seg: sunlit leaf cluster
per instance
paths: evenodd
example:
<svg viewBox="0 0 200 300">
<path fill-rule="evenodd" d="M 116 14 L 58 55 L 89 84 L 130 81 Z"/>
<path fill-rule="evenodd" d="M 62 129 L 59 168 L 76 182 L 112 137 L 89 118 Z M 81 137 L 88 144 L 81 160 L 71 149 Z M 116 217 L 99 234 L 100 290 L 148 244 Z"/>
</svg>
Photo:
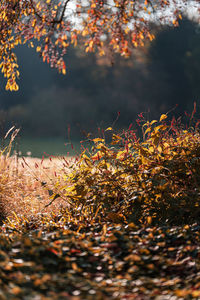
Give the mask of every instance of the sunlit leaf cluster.
<svg viewBox="0 0 200 300">
<path fill-rule="evenodd" d="M 200 190 L 200 162 L 199 158 L 200 152 L 200 136 L 198 127 L 185 129 L 175 118 L 167 122 L 167 115 L 163 114 L 159 121 L 155 120 L 145 122 L 143 116 L 138 120 L 142 130 L 142 138 L 138 138 L 134 130 L 130 129 L 119 134 L 115 134 L 111 127 L 107 129 L 112 133 L 112 142 L 106 143 L 106 131 L 102 137 L 91 140 L 93 144 L 92 150 L 84 149 L 78 162 L 72 166 L 72 170 L 68 172 L 59 180 L 55 184 L 56 191 L 60 190 L 60 194 L 72 209 L 73 213 L 77 213 L 83 216 L 86 215 L 95 217 L 100 216 L 117 222 L 156 223 L 161 223 L 165 222 L 174 223 L 178 223 L 191 222 L 198 219 L 200 211 L 200 200 L 199 196 Z M 54 201 L 55 193 L 52 197 L 52 202 Z"/>
<path fill-rule="evenodd" d="M 150 29 L 152 21 L 160 23 L 170 23 L 176 26 L 178 25 L 178 20 L 182 18 L 183 8 L 188 5 L 186 0 L 182 0 L 182 6 L 178 0 L 173 0 L 173 4 L 169 1 L 160 0 L 158 1 L 144 0 L 140 1 L 114 0 L 94 0 L 90 1 L 74 0 L 43 0 L 39 1 L 33 0 L 2 0 L 0 6 L 0 24 L 1 28 L 0 51 L 0 67 L 4 75 L 7 79 L 6 90 L 17 91 L 18 87 L 16 80 L 19 76 L 17 59 L 14 53 L 14 48 L 18 45 L 24 43 L 36 49 L 43 61 L 49 63 L 51 67 L 57 68 L 61 73 L 66 74 L 66 66 L 63 58 L 67 51 L 68 47 L 72 44 L 76 46 L 78 42 L 85 47 L 85 52 L 92 52 L 96 51 L 101 55 L 115 52 L 125 57 L 130 57 L 133 47 L 144 46 L 145 40 L 154 40 L 154 36 Z"/>
</svg>

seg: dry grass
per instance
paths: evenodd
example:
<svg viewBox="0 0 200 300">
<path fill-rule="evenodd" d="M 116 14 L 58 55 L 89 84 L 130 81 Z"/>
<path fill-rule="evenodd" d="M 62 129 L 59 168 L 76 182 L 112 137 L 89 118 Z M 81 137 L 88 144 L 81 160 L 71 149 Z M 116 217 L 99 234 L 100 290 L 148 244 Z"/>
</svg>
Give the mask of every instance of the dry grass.
<svg viewBox="0 0 200 300">
<path fill-rule="evenodd" d="M 17 214 L 26 216 L 35 215 L 41 212 L 48 212 L 53 211 L 58 212 L 63 207 L 67 205 L 66 201 L 60 198 L 49 207 L 44 208 L 50 201 L 50 191 L 59 177 L 64 173 L 68 172 L 70 166 L 74 163 L 75 159 L 71 157 L 65 158 L 48 158 L 43 160 L 36 158 L 18 158 L 15 156 L 1 156 L 0 161 L 0 214 L 1 218 L 8 216 L 12 216 L 13 212 Z"/>
</svg>

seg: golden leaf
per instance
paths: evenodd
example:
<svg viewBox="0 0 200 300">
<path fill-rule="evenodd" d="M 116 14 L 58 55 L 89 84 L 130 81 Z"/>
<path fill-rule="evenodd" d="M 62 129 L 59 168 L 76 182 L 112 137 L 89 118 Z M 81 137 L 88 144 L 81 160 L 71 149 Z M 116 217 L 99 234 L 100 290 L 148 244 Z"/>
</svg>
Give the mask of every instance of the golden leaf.
<svg viewBox="0 0 200 300">
<path fill-rule="evenodd" d="M 113 130 L 112 127 L 108 127 L 105 131 L 109 131 Z"/>
<path fill-rule="evenodd" d="M 78 272 L 82 272 L 82 269 L 78 267 L 78 265 L 77 264 L 73 262 L 72 264 L 72 268 L 73 270 Z"/>
<path fill-rule="evenodd" d="M 122 159 L 124 156 L 126 152 L 124 151 L 119 151 L 117 154 L 116 158 L 118 159 Z"/>
<path fill-rule="evenodd" d="M 145 135 L 149 132 L 151 131 L 151 127 L 150 127 L 146 129 L 145 134 Z"/>
<path fill-rule="evenodd" d="M 12 294 L 17 295 L 21 293 L 22 291 L 20 287 L 18 286 L 14 286 L 11 290 Z"/>
<path fill-rule="evenodd" d="M 150 125 L 152 125 L 158 121 L 156 120 L 152 120 L 154 121 L 151 121 Z"/>
<path fill-rule="evenodd" d="M 133 254 L 131 254 L 127 256 L 123 259 L 126 261 L 137 261 L 135 262 L 140 261 L 141 261 L 141 257 L 139 255 Z"/>
<path fill-rule="evenodd" d="M 160 122 L 166 119 L 167 117 L 167 115 L 166 114 L 162 114 L 160 118 Z"/>
<path fill-rule="evenodd" d="M 104 142 L 104 139 L 100 138 L 96 138 L 91 141 L 95 142 L 93 143 Z"/>
<path fill-rule="evenodd" d="M 160 153 L 162 152 L 162 148 L 159 144 L 158 148 L 157 148 Z"/>
<path fill-rule="evenodd" d="M 149 153 L 152 153 L 150 154 L 154 153 L 154 148 L 155 147 L 151 146 L 149 148 Z"/>
<path fill-rule="evenodd" d="M 150 225 L 152 222 L 152 218 L 153 217 L 149 216 L 147 218 L 147 223 Z"/>
</svg>

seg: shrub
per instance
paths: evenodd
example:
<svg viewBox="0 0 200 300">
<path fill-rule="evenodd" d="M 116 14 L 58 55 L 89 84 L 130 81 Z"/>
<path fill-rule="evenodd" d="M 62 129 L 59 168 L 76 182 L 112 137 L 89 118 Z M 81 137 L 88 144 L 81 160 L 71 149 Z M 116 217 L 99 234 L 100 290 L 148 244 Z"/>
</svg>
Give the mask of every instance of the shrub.
<svg viewBox="0 0 200 300">
<path fill-rule="evenodd" d="M 106 143 L 105 135 L 100 138 L 96 138 L 92 140 L 93 146 L 91 151 L 83 150 L 78 161 L 72 168 L 70 172 L 66 172 L 63 178 L 56 183 L 56 187 L 65 198 L 70 206 L 69 212 L 73 215 L 86 216 L 91 218 L 102 217 L 109 219 L 116 222 L 123 222 L 148 223 L 150 224 L 167 222 L 172 223 L 189 223 L 197 220 L 200 214 L 200 137 L 198 126 L 185 129 L 174 117 L 172 121 L 167 123 L 167 115 L 163 114 L 159 121 L 145 122 L 142 114 L 139 121 L 141 125 L 143 137 L 142 139 L 138 138 L 132 128 L 120 134 L 116 135 L 111 127 L 106 130 L 112 132 L 112 140 L 110 144 Z M 54 193 L 51 203 L 56 198 Z"/>
</svg>

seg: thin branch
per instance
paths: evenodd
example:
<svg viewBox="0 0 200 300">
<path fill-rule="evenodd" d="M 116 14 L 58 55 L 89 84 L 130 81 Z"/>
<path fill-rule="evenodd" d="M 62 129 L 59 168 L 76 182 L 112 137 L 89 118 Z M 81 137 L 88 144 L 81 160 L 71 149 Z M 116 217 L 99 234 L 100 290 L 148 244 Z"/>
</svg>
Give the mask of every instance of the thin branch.
<svg viewBox="0 0 200 300">
<path fill-rule="evenodd" d="M 66 0 L 66 1 L 63 7 L 62 13 L 59 19 L 60 20 L 53 20 L 52 24 L 53 23 L 54 25 L 56 23 L 57 24 L 61 23 L 64 17 L 65 11 L 67 7 L 67 5 L 70 1 L 71 0 Z"/>
<path fill-rule="evenodd" d="M 34 11 L 35 15 L 41 20 L 42 18 L 38 12 L 37 12 L 35 7 L 34 4 L 33 0 L 30 0 L 31 7 Z"/>
</svg>

